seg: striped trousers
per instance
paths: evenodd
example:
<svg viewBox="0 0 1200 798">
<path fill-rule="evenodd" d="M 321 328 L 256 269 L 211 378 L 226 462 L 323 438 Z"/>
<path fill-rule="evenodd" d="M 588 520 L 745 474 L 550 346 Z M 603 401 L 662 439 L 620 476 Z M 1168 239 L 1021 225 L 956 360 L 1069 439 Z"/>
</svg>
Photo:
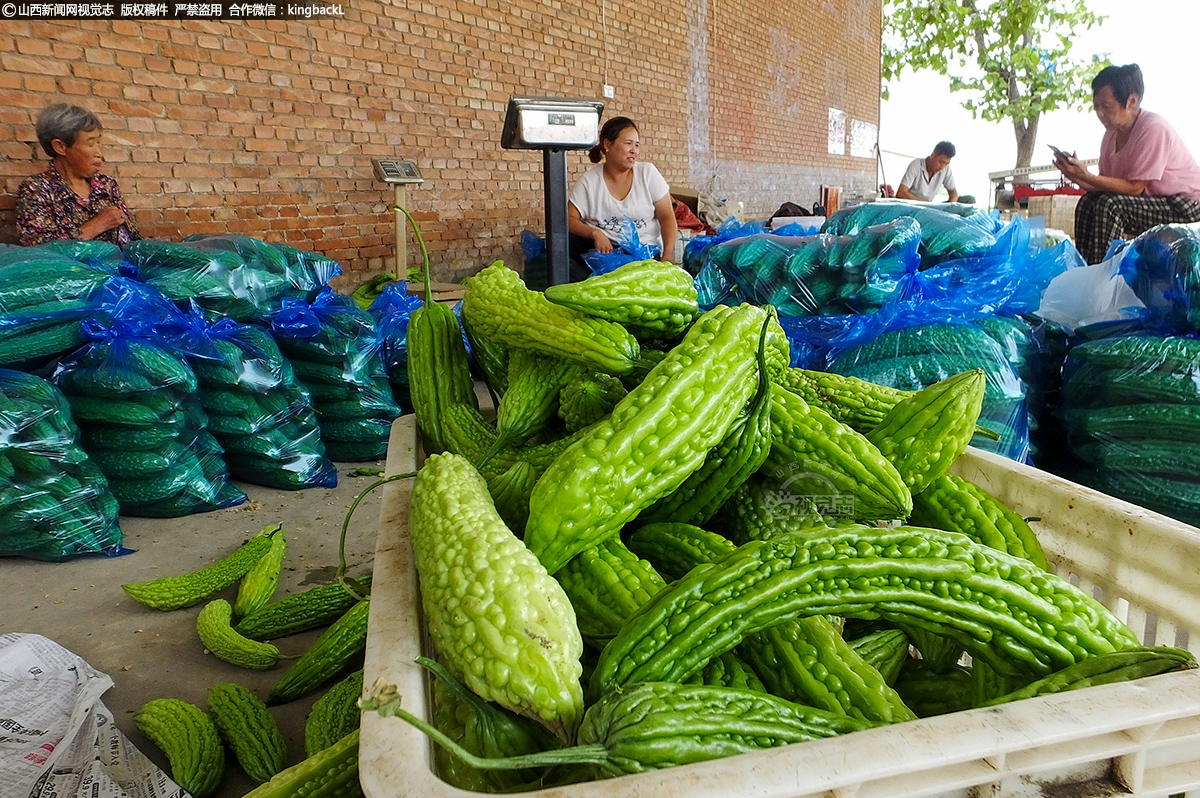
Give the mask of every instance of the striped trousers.
<svg viewBox="0 0 1200 798">
<path fill-rule="evenodd" d="M 1088 264 L 1102 262 L 1113 240 L 1133 238 L 1151 228 L 1163 224 L 1200 222 L 1200 202 L 1184 195 L 1156 197 L 1123 195 L 1107 192 L 1088 192 L 1080 198 L 1075 210 L 1075 245 Z"/>
</svg>

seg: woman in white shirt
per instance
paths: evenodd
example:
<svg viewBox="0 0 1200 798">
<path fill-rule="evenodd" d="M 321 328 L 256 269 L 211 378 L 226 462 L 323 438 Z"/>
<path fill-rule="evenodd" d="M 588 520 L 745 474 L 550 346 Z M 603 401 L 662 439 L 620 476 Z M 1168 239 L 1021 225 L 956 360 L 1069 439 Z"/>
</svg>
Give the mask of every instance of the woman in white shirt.
<svg viewBox="0 0 1200 798">
<path fill-rule="evenodd" d="M 640 146 L 639 132 L 633 121 L 626 117 L 613 117 L 606 121 L 599 134 L 599 143 L 588 152 L 589 160 L 598 165 L 586 171 L 569 191 L 568 214 L 570 233 L 587 240 L 601 253 L 610 253 L 614 247 L 614 240 L 619 238 L 623 219 L 627 217 L 632 221 L 641 244 L 659 246 L 661 253 L 660 260 L 674 262 L 677 229 L 673 205 L 667 182 L 652 164 L 638 161 Z"/>
</svg>

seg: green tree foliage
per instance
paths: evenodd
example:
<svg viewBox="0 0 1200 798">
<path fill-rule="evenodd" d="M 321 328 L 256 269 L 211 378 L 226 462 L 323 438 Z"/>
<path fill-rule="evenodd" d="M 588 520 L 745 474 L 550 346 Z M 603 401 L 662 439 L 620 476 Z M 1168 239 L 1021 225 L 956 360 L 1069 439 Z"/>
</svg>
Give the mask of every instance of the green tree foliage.
<svg viewBox="0 0 1200 798">
<path fill-rule="evenodd" d="M 884 0 L 883 97 L 888 97 L 887 85 L 897 80 L 905 69 L 935 71 L 949 78 L 951 91 L 970 93 L 962 105 L 976 118 L 1012 124 L 1017 141 L 1017 167 L 1030 166 L 1037 138 L 1038 123 L 1042 114 L 1057 109 L 1086 108 L 1091 100 L 1090 79 L 1109 62 L 1105 54 L 1071 57 L 1072 37 L 1104 20 L 1088 9 L 1085 0 Z"/>
</svg>

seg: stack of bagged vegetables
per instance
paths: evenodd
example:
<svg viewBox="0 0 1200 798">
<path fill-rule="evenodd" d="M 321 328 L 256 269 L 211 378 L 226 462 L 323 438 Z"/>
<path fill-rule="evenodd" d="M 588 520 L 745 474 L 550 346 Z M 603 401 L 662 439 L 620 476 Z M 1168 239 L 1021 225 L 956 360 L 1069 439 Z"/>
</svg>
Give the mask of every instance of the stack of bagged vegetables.
<svg viewBox="0 0 1200 798">
<path fill-rule="evenodd" d="M 386 453 L 391 424 L 403 412 L 395 401 L 380 352 L 381 348 L 374 319 L 351 298 L 336 294 L 326 286 L 311 302 L 288 300 L 271 318 L 270 329 L 280 349 L 290 362 L 296 376 L 311 395 L 327 454 L 333 461 L 360 461 L 377 459 Z"/>
<path fill-rule="evenodd" d="M 134 715 L 135 726 L 166 754 L 174 781 L 195 798 L 208 798 L 222 786 L 229 751 L 250 779 L 259 784 L 246 798 L 316 795 L 350 798 L 363 795 L 358 781 L 359 699 L 363 689 L 362 657 L 366 644 L 370 578 L 348 579 L 340 568 L 336 580 L 275 600 L 288 541 L 281 525 L 270 525 L 212 564 L 191 572 L 122 586 L 129 598 L 155 610 L 174 611 L 204 604 L 194 618 L 197 642 L 217 658 L 237 668 L 261 671 L 273 670 L 284 658 L 274 641 L 310 630 L 325 629 L 279 677 L 265 700 L 235 681 L 222 681 L 207 687 L 207 708 L 176 697 L 150 699 Z M 271 707 L 322 691 L 305 722 L 303 757 L 292 757 Z M 234 600 L 216 596 L 236 584 Z"/>
<path fill-rule="evenodd" d="M 70 408 L 63 394 L 43 378 L 0 368 L 0 555 L 15 555 L 50 561 L 59 561 L 83 554 L 121 554 L 122 534 L 118 524 L 118 509 L 104 476 L 79 445 L 79 430 L 72 420 Z"/>
<path fill-rule="evenodd" d="M 247 500 L 243 492 L 230 483 L 221 447 L 208 429 L 208 420 L 201 402 L 196 376 L 186 357 L 148 331 L 163 314 L 153 306 L 161 295 L 147 287 L 115 277 L 102 303 L 111 317 L 110 326 L 90 318 L 82 324 L 87 343 L 56 363 L 51 380 L 67 396 L 73 419 L 81 430 L 83 447 L 104 474 L 123 514 L 156 517 L 174 517 L 232 506 Z"/>
<path fill-rule="evenodd" d="M 1200 416 L 1200 340 L 1190 337 L 1135 334 L 1089 341 L 1071 348 L 1064 366 L 1060 409 L 1073 456 L 1080 463 L 1072 477 L 1101 491 L 1194 524 L 1200 523 L 1200 461 L 1196 455 L 1196 421 Z"/>
<path fill-rule="evenodd" d="M 699 313 L 693 288 L 673 265 L 641 261 L 579 283 L 533 292 L 499 262 L 469 280 L 462 315 L 476 350 L 483 341 L 508 369 L 495 423 L 480 415 L 454 315 L 429 305 L 412 314 L 408 362 L 418 425 L 429 454 L 413 486 L 409 529 L 438 678 L 432 724 L 405 712 L 394 689 L 378 686 L 362 706 L 414 723 L 442 746 L 443 777 L 466 789 L 503 791 L 664 767 L 862 730 L 930 714 L 1196 666 L 1186 650 L 1141 647 L 1134 633 L 1089 595 L 1054 575 L 1029 524 L 979 487 L 946 472 L 974 435 L 989 383 L 982 369 L 962 369 L 915 391 L 887 388 L 845 376 L 791 368 L 786 338 L 770 310 L 743 304 Z M 568 433 L 562 404 L 587 396 L 589 423 Z M 606 375 L 625 391 L 566 391 L 582 375 Z"/>
</svg>

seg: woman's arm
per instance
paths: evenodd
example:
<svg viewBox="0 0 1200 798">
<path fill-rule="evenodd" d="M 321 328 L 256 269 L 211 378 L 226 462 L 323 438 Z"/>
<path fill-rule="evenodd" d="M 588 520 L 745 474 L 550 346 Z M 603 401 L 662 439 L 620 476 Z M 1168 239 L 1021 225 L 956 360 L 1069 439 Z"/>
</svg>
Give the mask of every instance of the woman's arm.
<svg viewBox="0 0 1200 798">
<path fill-rule="evenodd" d="M 570 233 L 584 238 L 591 239 L 596 250 L 602 253 L 610 253 L 613 249 L 612 242 L 604 231 L 586 224 L 582 219 L 580 211 L 574 203 L 568 201 L 568 228 Z"/>
<path fill-rule="evenodd" d="M 654 203 L 655 216 L 660 226 L 663 245 L 663 249 L 659 260 L 674 264 L 676 243 L 678 231 L 673 204 L 672 196 L 669 193 Z"/>
<path fill-rule="evenodd" d="M 1143 194 L 1149 182 L 1144 180 L 1133 181 L 1118 177 L 1092 174 L 1083 163 L 1074 156 L 1065 155 L 1056 156 L 1054 164 L 1067 179 L 1088 191 L 1101 191 L 1133 196 L 1139 196 Z"/>
</svg>

